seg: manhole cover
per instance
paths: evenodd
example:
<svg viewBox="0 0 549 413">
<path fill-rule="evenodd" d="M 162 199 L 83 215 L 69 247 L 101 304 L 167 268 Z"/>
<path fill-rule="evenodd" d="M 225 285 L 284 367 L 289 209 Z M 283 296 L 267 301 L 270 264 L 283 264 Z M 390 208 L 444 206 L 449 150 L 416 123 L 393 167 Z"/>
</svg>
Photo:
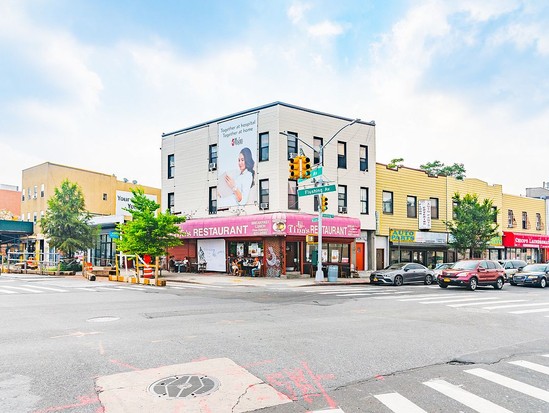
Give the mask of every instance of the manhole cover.
<svg viewBox="0 0 549 413">
<path fill-rule="evenodd" d="M 97 317 L 91 318 L 86 321 L 90 322 L 106 322 L 115 321 L 119 320 L 119 317 L 111 316 L 104 316 L 100 317 Z"/>
<path fill-rule="evenodd" d="M 168 399 L 181 398 L 192 398 L 207 395 L 216 391 L 219 387 L 219 382 L 217 379 L 203 375 L 187 375 L 186 374 L 164 378 L 155 382 L 149 386 L 148 391 L 154 395 Z"/>
</svg>

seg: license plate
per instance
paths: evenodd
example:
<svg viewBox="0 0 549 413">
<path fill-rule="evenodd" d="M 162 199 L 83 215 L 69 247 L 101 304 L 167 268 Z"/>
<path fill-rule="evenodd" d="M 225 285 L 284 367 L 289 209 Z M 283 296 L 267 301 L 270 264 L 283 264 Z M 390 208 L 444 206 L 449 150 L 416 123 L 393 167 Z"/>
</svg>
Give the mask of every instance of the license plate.
<svg viewBox="0 0 549 413">
<path fill-rule="evenodd" d="M 378 281 L 378 278 L 374 278 L 373 281 Z"/>
<path fill-rule="evenodd" d="M 444 282 L 450 283 L 448 282 L 452 281 L 448 278 L 444 278 Z"/>
</svg>

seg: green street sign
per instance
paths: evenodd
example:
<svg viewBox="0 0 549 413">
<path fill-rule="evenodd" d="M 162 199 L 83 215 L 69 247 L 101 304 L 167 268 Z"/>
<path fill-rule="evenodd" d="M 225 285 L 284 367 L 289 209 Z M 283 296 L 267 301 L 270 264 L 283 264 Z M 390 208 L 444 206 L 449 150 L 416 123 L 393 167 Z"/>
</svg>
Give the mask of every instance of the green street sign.
<svg viewBox="0 0 549 413">
<path fill-rule="evenodd" d="M 319 176 L 321 176 L 323 172 L 323 170 L 321 166 L 320 166 L 315 169 L 313 169 L 312 168 L 310 177 L 305 179 L 298 179 L 298 183 L 300 183 L 306 181 L 307 181 L 312 178 Z"/>
<path fill-rule="evenodd" d="M 320 194 L 330 192 L 335 192 L 336 190 L 336 186 L 334 185 L 328 185 L 326 186 L 321 186 L 312 188 L 304 189 L 298 189 L 298 196 L 307 196 Z"/>
<path fill-rule="evenodd" d="M 324 214 L 323 212 L 322 217 L 325 218 L 334 218 L 334 215 L 332 214 Z"/>
<path fill-rule="evenodd" d="M 311 221 L 314 222 L 318 222 L 319 218 L 317 217 L 313 217 Z"/>
</svg>

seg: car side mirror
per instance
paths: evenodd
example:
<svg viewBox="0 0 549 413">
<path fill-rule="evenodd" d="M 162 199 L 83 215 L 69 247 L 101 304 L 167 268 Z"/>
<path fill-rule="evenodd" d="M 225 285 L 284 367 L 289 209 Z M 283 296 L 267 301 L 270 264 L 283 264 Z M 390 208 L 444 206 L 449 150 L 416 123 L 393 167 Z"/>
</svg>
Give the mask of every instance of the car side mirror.
<svg viewBox="0 0 549 413">
<path fill-rule="evenodd" d="M 518 272 L 522 272 L 523 271 L 523 267 L 519 267 L 518 270 Z"/>
<path fill-rule="evenodd" d="M 481 267 L 479 269 L 478 267 L 478 272 L 484 272 L 487 270 L 485 268 Z"/>
<path fill-rule="evenodd" d="M 409 268 L 405 268 L 403 269 L 405 272 L 409 271 Z"/>
</svg>

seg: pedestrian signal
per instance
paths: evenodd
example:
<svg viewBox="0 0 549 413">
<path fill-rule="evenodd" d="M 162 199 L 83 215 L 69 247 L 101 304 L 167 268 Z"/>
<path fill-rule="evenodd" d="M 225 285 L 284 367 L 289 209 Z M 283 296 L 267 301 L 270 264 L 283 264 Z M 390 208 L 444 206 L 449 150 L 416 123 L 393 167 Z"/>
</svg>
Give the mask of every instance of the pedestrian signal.
<svg viewBox="0 0 549 413">
<path fill-rule="evenodd" d="M 326 196 L 322 195 L 321 198 L 321 211 L 324 212 L 328 209 L 328 198 Z"/>
</svg>

